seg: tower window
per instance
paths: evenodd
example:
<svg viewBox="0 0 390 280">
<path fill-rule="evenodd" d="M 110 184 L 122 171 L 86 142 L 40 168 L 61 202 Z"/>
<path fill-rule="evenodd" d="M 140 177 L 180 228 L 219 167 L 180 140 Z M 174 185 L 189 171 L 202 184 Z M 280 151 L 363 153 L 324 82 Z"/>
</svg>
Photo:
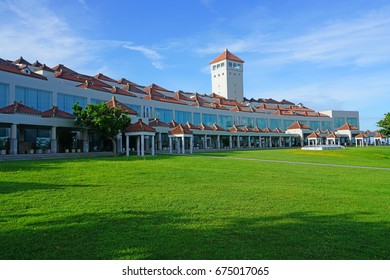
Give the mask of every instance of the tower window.
<svg viewBox="0 0 390 280">
<path fill-rule="evenodd" d="M 213 65 L 213 70 L 216 70 L 216 65 Z"/>
<path fill-rule="evenodd" d="M 232 62 L 229 62 L 228 65 L 231 69 L 233 67 Z"/>
<path fill-rule="evenodd" d="M 222 62 L 221 65 L 221 67 L 224 67 L 224 62 Z"/>
</svg>

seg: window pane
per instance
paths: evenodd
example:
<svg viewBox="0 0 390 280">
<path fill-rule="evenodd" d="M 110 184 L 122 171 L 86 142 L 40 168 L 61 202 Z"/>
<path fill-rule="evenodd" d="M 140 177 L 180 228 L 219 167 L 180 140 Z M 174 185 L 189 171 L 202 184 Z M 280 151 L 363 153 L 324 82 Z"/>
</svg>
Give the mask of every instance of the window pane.
<svg viewBox="0 0 390 280">
<path fill-rule="evenodd" d="M 8 85 L 0 83 L 0 108 L 8 105 L 8 91 L 9 93 L 8 89 Z"/>
<path fill-rule="evenodd" d="M 202 114 L 202 123 L 208 126 L 211 126 L 217 123 L 217 119 L 216 115 L 212 114 Z"/>
</svg>

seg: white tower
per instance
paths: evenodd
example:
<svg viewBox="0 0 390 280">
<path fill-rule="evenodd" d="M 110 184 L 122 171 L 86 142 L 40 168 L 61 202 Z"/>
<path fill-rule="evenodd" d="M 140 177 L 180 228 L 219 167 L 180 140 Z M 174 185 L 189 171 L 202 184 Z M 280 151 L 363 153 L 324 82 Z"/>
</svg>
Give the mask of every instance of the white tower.
<svg viewBox="0 0 390 280">
<path fill-rule="evenodd" d="M 212 61 L 211 60 L 210 65 L 212 84 L 212 89 L 213 93 L 220 95 L 228 99 L 232 99 L 238 101 L 243 101 L 243 65 L 244 61 L 239 58 L 225 49 L 225 51 Z"/>
</svg>

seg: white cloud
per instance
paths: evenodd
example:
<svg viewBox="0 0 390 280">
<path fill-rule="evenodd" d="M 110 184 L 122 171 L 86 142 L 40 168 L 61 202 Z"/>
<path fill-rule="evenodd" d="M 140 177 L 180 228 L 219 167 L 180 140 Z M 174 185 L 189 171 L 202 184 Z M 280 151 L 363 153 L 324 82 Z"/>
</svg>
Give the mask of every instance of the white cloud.
<svg viewBox="0 0 390 280">
<path fill-rule="evenodd" d="M 123 47 L 130 50 L 141 52 L 146 58 L 150 60 L 153 66 L 157 69 L 164 69 L 165 66 L 164 65 L 162 62 L 162 56 L 156 51 L 150 48 L 144 46 L 124 45 Z"/>
</svg>

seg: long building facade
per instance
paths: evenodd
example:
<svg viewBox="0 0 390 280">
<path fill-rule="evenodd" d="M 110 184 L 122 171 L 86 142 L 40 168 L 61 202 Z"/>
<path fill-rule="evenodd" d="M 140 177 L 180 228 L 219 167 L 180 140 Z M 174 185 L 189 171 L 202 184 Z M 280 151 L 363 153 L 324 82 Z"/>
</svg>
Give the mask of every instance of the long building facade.
<svg viewBox="0 0 390 280">
<path fill-rule="evenodd" d="M 0 150 L 7 154 L 16 154 L 48 152 L 54 153 L 99 151 L 110 149 L 109 144 L 101 141 L 95 132 L 82 130 L 74 125 L 72 106 L 77 102 L 82 106 L 92 103 L 106 102 L 110 106 L 120 106 L 130 113 L 133 124 L 122 133 L 118 133 L 118 145 L 120 151 L 138 151 L 138 154 L 161 152 L 182 152 L 200 149 L 232 149 L 303 146 L 314 143 L 309 136 L 314 132 L 319 137 L 315 144 L 329 144 L 327 136 L 336 135 L 338 145 L 357 143 L 355 137 L 359 135 L 359 113 L 355 111 L 345 111 L 331 110 L 323 112 L 317 112 L 300 104 L 296 104 L 285 99 L 278 101 L 270 98 L 248 99 L 244 97 L 243 84 L 243 67 L 244 61 L 226 50 L 210 63 L 212 86 L 212 94 L 202 94 L 180 91 L 173 91 L 154 84 L 146 86 L 140 85 L 125 78 L 115 79 L 100 73 L 94 76 L 82 74 L 61 64 L 51 68 L 39 62 L 31 63 L 22 58 L 13 61 L 0 58 Z"/>
</svg>

